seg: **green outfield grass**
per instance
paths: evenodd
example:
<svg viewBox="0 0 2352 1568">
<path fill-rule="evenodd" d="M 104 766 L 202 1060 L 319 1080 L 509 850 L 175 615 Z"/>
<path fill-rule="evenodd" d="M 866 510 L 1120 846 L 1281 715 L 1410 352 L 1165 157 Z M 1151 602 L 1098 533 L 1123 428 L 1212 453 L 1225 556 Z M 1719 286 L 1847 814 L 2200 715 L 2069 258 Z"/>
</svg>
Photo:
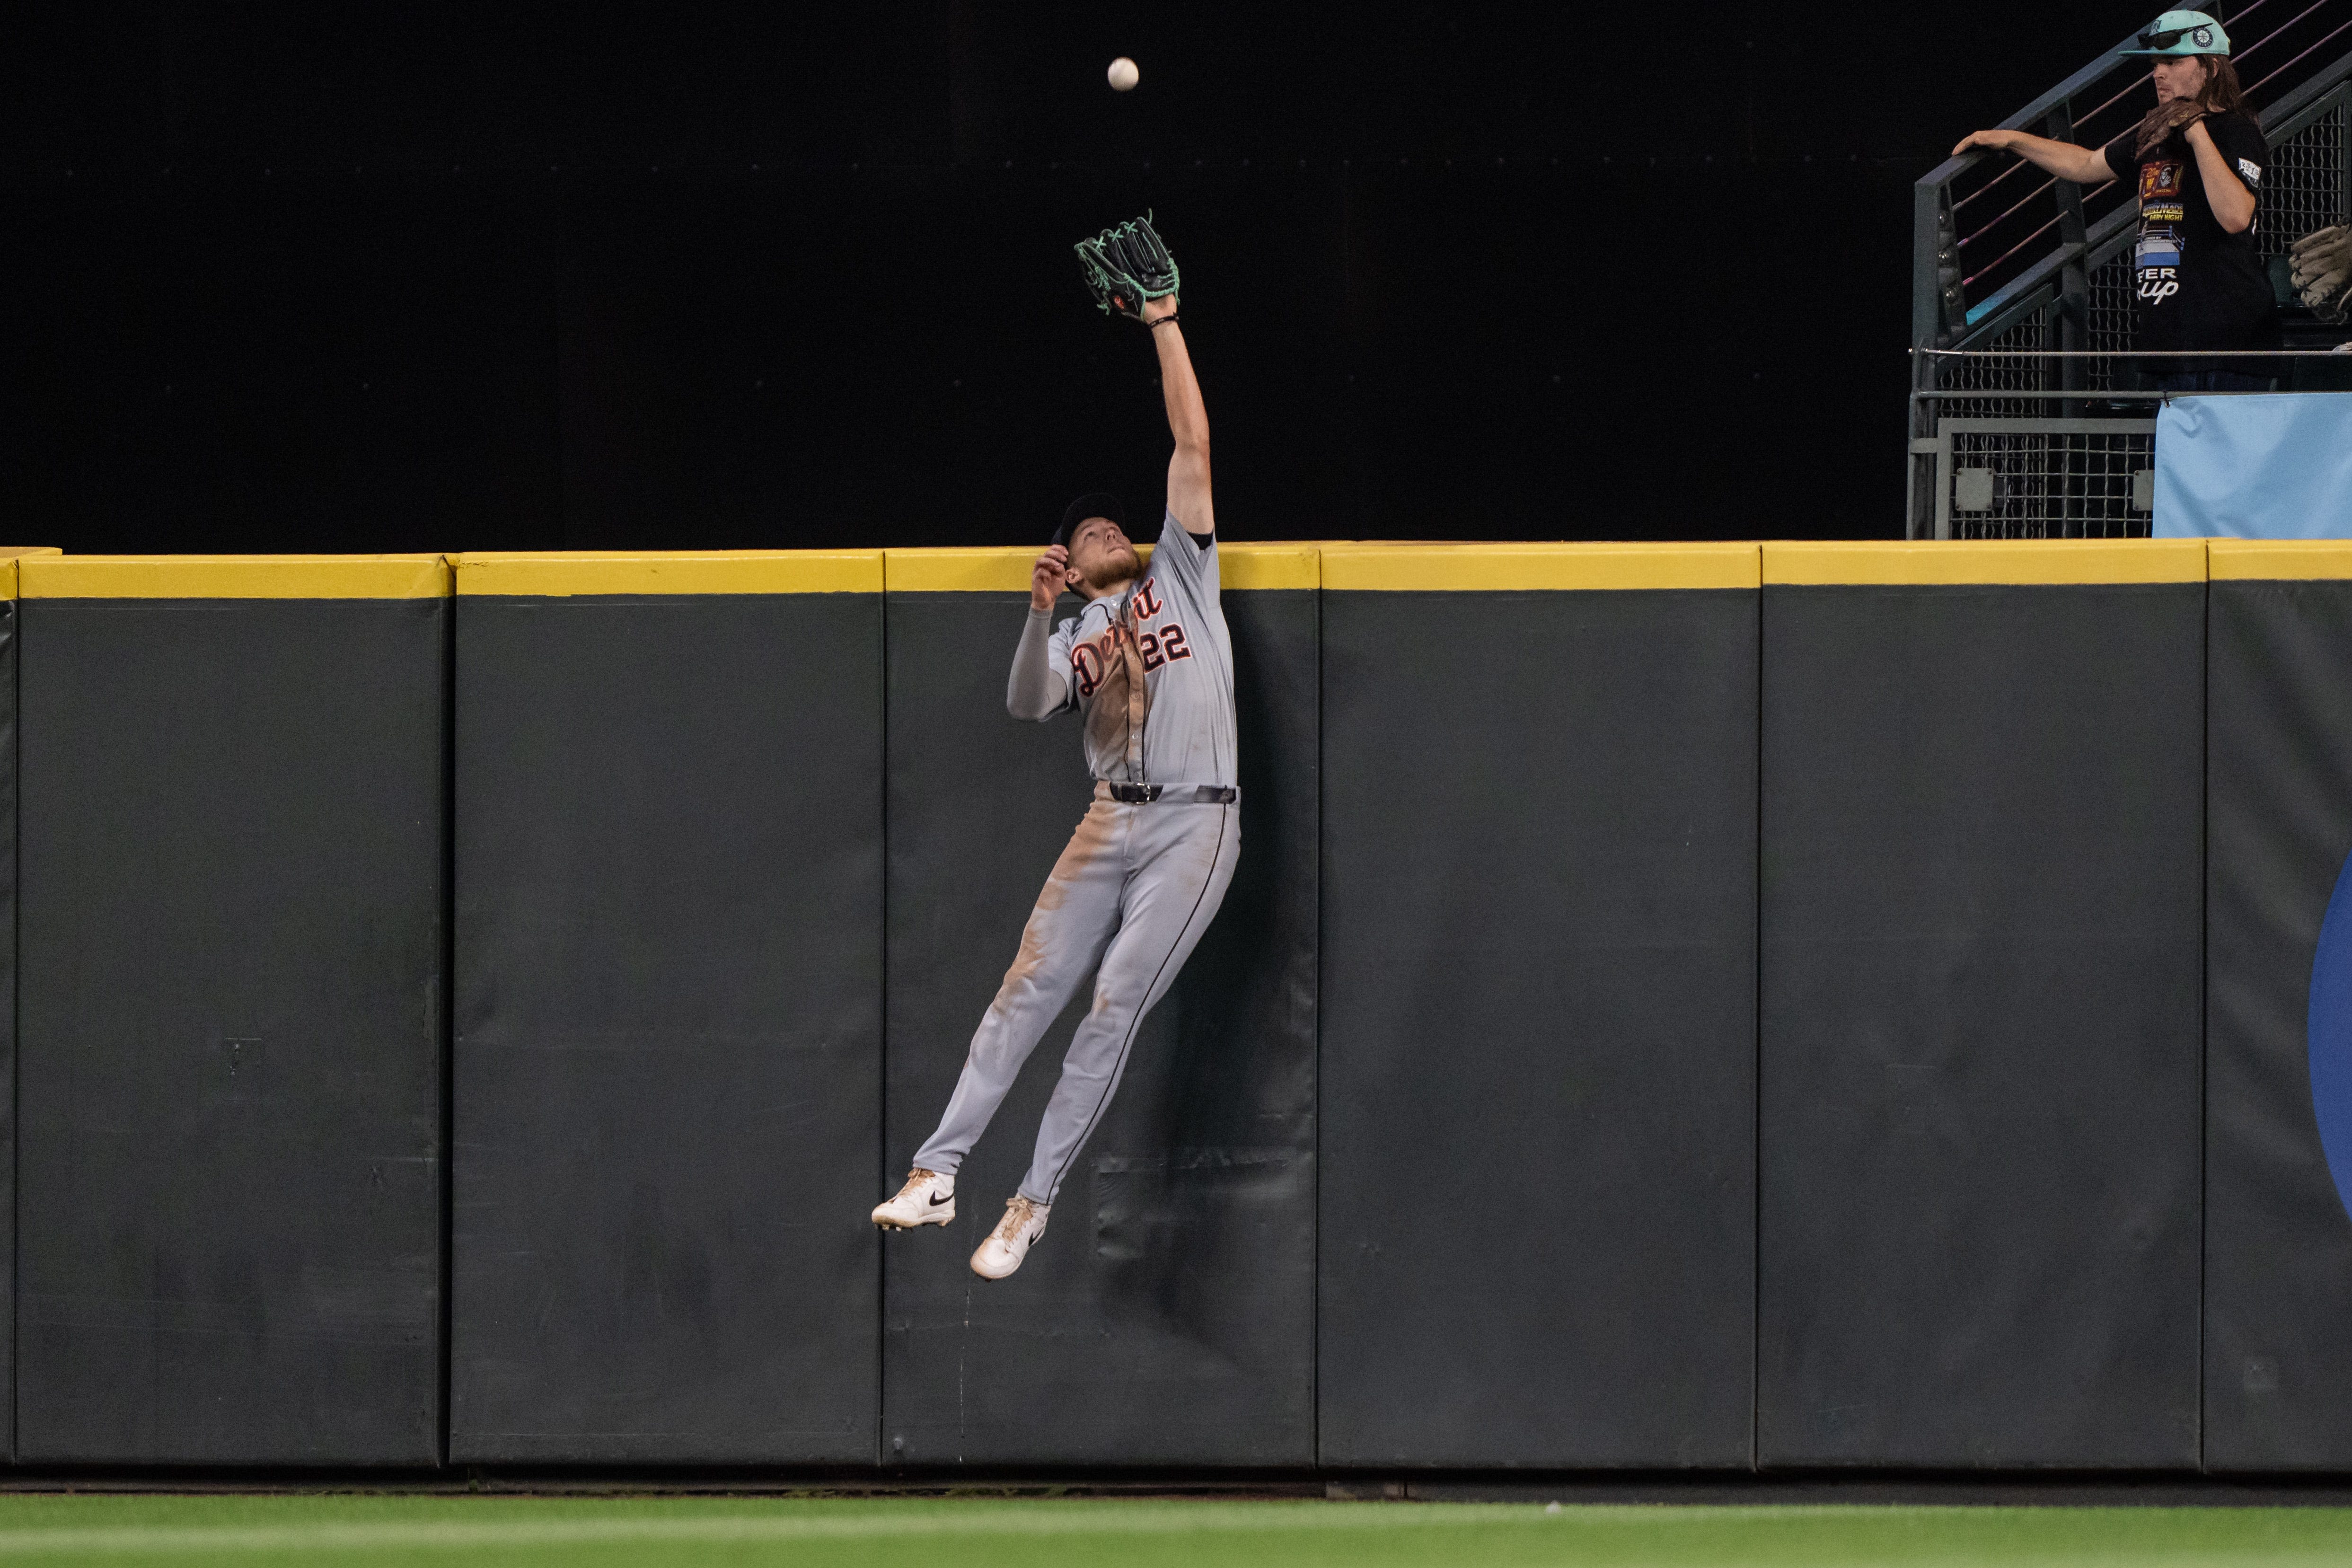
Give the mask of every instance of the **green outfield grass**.
<svg viewBox="0 0 2352 1568">
<path fill-rule="evenodd" d="M 213 1563 L 416 1564 L 535 1563 L 919 1565 L 928 1568 L 1064 1564 L 2352 1564 L 2352 1509 L 1567 1506 L 1067 1500 L 546 1499 L 371 1496 L 13 1496 L 0 1498 L 0 1563 Z"/>
</svg>

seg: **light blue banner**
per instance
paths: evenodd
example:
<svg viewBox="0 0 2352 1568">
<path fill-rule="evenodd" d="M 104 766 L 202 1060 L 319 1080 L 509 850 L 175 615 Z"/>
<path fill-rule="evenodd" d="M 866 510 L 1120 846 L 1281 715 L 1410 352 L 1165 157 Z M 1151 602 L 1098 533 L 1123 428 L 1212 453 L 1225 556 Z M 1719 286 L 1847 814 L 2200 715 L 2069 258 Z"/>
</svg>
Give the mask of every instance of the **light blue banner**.
<svg viewBox="0 0 2352 1568">
<path fill-rule="evenodd" d="M 2152 532 L 2156 537 L 2352 538 L 2352 393 L 2297 394 L 2174 397 L 2159 411 L 2156 437 Z"/>
</svg>

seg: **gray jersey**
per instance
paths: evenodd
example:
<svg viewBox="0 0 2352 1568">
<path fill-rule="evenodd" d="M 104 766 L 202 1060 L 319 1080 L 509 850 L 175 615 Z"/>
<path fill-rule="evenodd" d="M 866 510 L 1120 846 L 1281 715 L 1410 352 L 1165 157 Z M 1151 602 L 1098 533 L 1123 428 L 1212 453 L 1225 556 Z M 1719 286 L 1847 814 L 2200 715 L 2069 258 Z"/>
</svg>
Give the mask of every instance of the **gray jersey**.
<svg viewBox="0 0 2352 1568">
<path fill-rule="evenodd" d="M 1093 777 L 1118 783 L 1237 785 L 1235 716 L 1229 632 L 1220 605 L 1219 558 L 1214 538 L 1192 536 L 1170 513 L 1144 575 L 1122 594 L 1091 600 L 1078 616 L 1057 626 L 1050 641 L 1050 668 L 1067 673 L 1070 704 L 1085 714 L 1085 749 Z"/>
</svg>

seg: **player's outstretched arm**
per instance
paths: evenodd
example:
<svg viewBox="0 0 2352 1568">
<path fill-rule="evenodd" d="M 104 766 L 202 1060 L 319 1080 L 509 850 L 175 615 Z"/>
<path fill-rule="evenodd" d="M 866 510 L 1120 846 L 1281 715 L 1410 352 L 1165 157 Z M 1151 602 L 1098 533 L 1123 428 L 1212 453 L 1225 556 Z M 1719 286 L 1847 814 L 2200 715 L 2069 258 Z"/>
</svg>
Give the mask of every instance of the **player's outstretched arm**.
<svg viewBox="0 0 2352 1568">
<path fill-rule="evenodd" d="M 1212 492 L 1208 426 L 1203 401 L 1179 322 L 1168 320 L 1176 314 L 1178 300 L 1172 296 L 1145 303 L 1141 312 L 1151 332 L 1159 356 L 1165 405 L 1174 443 L 1167 486 L 1169 510 L 1183 528 L 1194 534 L 1210 535 L 1215 529 Z"/>
</svg>

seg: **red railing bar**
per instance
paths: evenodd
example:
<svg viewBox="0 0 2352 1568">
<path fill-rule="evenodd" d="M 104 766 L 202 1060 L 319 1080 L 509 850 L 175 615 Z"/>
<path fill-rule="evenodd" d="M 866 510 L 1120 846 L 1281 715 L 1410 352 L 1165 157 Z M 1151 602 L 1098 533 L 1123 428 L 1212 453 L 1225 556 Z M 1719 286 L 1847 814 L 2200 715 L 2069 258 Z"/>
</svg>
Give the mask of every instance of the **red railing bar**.
<svg viewBox="0 0 2352 1568">
<path fill-rule="evenodd" d="M 2059 222 L 2059 216 L 2053 216 L 2015 246 L 1975 274 L 1962 279 L 1962 288 L 1966 288 L 2014 255 Z"/>
<path fill-rule="evenodd" d="M 2083 116 L 2078 124 L 2085 122 L 2129 95 L 2136 88 L 2150 84 L 2153 79 L 2147 74 L 2143 73 L 2137 76 L 2120 91 Z"/>
<path fill-rule="evenodd" d="M 2052 190 L 2056 183 L 2055 178 L 2047 181 L 1979 229 L 1959 240 L 1955 250 L 1962 249 L 1989 234 L 1990 230 L 2043 192 Z"/>
<path fill-rule="evenodd" d="M 2315 3 L 2287 23 L 2258 41 L 2235 54 L 2233 60 L 2242 60 L 2270 42 L 2274 41 L 2295 24 L 2328 4 L 2330 0 L 2315 0 Z"/>
<path fill-rule="evenodd" d="M 2352 21 L 2347 21 L 2337 27 L 2247 89 L 2249 95 L 2297 63 L 2303 58 L 2348 29 L 2352 29 Z"/>
<path fill-rule="evenodd" d="M 2023 159 L 2018 159 L 1976 190 L 1955 203 L 1953 209 L 1955 216 L 1964 207 L 1990 190 L 2011 175 L 2031 166 Z"/>
<path fill-rule="evenodd" d="M 1956 216 L 1959 211 L 2012 174 L 2031 165 L 2021 159 L 2014 162 L 1998 174 L 1954 204 L 1953 211 Z M 2100 113 L 2130 94 L 2135 88 L 2147 84 L 2150 79 L 2144 75 L 2137 76 L 2119 92 L 2084 114 L 2077 123 L 2078 129 Z M 1989 227 L 2001 219 L 1996 218 L 1984 226 Z M 2002 218 L 2010 215 L 2004 212 Z"/>
</svg>

